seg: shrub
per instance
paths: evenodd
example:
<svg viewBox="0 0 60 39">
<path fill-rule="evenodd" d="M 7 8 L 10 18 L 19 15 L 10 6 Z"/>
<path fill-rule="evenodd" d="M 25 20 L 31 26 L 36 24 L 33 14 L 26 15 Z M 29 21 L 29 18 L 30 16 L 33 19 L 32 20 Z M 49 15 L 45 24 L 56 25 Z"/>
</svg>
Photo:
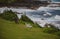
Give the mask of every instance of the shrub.
<svg viewBox="0 0 60 39">
<path fill-rule="evenodd" d="M 57 30 L 59 29 L 53 28 L 46 28 L 45 27 L 44 32 L 48 33 L 52 33 L 51 34 L 59 31 Z"/>
<path fill-rule="evenodd" d="M 34 27 L 43 28 L 38 24 L 36 23 L 32 25 L 36 26 Z"/>
<path fill-rule="evenodd" d="M 60 36 L 60 31 L 59 31 L 55 33 L 56 35 Z"/>
<path fill-rule="evenodd" d="M 7 20 L 14 21 L 14 20 L 19 18 L 17 16 L 14 11 L 13 13 L 11 10 L 9 11 L 4 11 L 1 15 L 0 13 L 0 17 Z"/>
<path fill-rule="evenodd" d="M 22 15 L 21 20 L 25 22 L 33 23 L 33 21 L 26 16 L 24 15 Z"/>
</svg>

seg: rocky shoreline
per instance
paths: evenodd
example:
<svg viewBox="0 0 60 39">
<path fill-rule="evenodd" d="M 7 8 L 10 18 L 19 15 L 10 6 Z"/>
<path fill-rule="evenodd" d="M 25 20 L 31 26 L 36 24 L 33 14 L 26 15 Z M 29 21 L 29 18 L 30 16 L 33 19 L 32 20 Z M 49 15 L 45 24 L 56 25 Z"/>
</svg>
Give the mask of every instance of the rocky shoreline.
<svg viewBox="0 0 60 39">
<path fill-rule="evenodd" d="M 50 4 L 48 3 L 37 3 L 39 4 L 35 3 L 14 3 L 8 4 L 0 3 L 0 7 L 26 7 L 30 9 L 36 9 L 40 7 L 41 6 L 46 6 Z"/>
</svg>

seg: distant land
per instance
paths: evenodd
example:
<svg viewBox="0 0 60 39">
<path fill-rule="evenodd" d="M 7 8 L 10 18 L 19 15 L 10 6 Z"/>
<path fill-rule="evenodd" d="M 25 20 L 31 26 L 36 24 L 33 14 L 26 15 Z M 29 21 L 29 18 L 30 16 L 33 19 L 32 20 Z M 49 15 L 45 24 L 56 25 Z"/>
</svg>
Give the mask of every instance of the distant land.
<svg viewBox="0 0 60 39">
<path fill-rule="evenodd" d="M 12 0 L 0 0 L 0 7 L 27 7 L 28 8 L 34 9 L 40 7 L 40 6 L 46 6 L 49 5 L 51 2 L 52 4 L 56 4 L 56 3 L 60 5 L 60 3 L 58 3 L 57 1 L 60 1 L 60 0 L 13 0 L 13 1 Z M 54 3 L 55 2 L 55 3 Z"/>
<path fill-rule="evenodd" d="M 7 1 L 3 0 L 4 1 L 0 0 L 0 7 L 5 7 L 3 6 L 12 7 L 25 7 L 32 8 L 36 8 L 42 6 L 47 6 L 49 4 L 47 0 L 43 1 L 44 0 L 12 0 L 14 1 L 10 0 Z"/>
</svg>

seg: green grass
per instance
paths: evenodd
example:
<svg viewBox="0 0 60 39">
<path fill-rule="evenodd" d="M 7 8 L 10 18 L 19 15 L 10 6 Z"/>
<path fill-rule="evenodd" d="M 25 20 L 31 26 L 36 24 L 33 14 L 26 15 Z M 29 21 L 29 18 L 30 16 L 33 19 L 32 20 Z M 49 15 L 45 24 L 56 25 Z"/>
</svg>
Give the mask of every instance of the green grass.
<svg viewBox="0 0 60 39">
<path fill-rule="evenodd" d="M 33 28 L 27 28 L 24 23 L 21 23 L 17 24 L 11 21 L 8 21 L 0 18 L 0 39 L 58 39 L 60 38 L 56 35 L 45 33 L 43 32 L 43 28 L 31 27 Z"/>
</svg>

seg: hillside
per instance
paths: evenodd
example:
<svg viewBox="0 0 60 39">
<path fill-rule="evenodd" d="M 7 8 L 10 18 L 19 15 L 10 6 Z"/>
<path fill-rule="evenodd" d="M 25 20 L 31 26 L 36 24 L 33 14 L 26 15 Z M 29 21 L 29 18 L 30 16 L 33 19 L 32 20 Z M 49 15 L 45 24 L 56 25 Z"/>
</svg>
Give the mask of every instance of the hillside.
<svg viewBox="0 0 60 39">
<path fill-rule="evenodd" d="M 58 36 L 46 33 L 43 32 L 43 28 L 33 27 L 31 28 L 27 28 L 25 24 L 23 23 L 25 22 L 19 22 L 21 23 L 17 24 L 11 21 L 3 20 L 5 19 L 0 18 L 0 39 L 59 39 Z"/>
</svg>

